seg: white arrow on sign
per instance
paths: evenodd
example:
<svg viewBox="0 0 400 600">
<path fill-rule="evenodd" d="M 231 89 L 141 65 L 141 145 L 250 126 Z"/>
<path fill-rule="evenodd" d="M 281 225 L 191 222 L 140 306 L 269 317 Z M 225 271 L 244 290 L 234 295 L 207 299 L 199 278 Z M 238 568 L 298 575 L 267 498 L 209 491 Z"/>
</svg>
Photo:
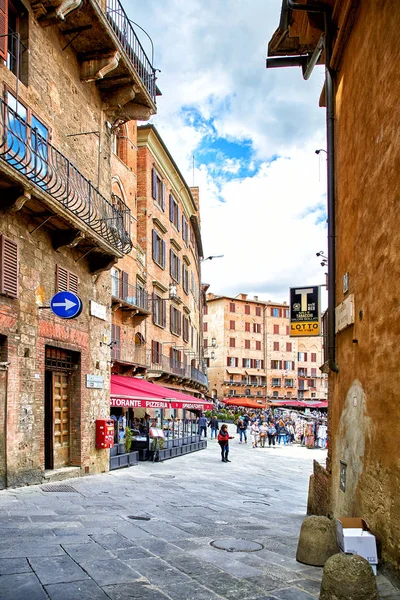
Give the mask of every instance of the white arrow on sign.
<svg viewBox="0 0 400 600">
<path fill-rule="evenodd" d="M 61 303 L 53 303 L 53 306 L 56 307 L 64 307 L 65 309 L 65 311 L 67 311 L 71 308 L 78 305 L 77 304 L 76 302 L 73 302 L 67 299 L 65 299 L 65 301 Z"/>
</svg>

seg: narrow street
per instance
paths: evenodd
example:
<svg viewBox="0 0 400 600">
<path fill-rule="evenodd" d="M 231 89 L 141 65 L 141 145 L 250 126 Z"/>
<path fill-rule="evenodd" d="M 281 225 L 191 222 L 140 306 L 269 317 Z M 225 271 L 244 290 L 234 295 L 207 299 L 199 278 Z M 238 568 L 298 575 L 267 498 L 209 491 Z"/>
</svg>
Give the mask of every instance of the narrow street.
<svg viewBox="0 0 400 600">
<path fill-rule="evenodd" d="M 206 450 L 157 464 L 149 463 L 100 475 L 61 482 L 53 485 L 71 486 L 70 492 L 43 492 L 44 486 L 33 486 L 0 492 L 0 598 L 6 600 L 123 600 L 127 599 L 156 600 L 270 599 L 289 600 L 311 600 L 318 597 L 322 569 L 300 565 L 295 559 L 299 531 L 306 509 L 308 479 L 311 472 L 313 459 L 324 461 L 325 451 L 307 449 L 296 446 L 252 449 L 250 443 L 240 445 L 236 437 L 231 443 L 230 464 L 221 463 L 217 441 L 210 441 Z M 211 546 L 211 542 L 222 539 L 247 540 L 252 551 L 231 552 Z M 382 576 L 378 576 L 381 598 L 400 598 Z M 226 545 L 230 549 L 236 542 L 228 541 Z"/>
</svg>

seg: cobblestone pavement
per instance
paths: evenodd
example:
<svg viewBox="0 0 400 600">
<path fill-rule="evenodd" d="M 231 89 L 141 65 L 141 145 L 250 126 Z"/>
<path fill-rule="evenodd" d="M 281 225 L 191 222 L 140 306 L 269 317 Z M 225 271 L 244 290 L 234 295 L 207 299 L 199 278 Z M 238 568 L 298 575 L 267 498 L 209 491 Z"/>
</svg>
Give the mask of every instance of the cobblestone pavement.
<svg viewBox="0 0 400 600">
<path fill-rule="evenodd" d="M 217 441 L 210 441 L 206 450 L 159 463 L 147 463 L 101 475 L 69 480 L 63 483 L 73 487 L 69 492 L 44 492 L 40 485 L 0 492 L 0 600 L 128 600 L 219 600 L 310 600 L 318 598 L 322 569 L 298 564 L 295 559 L 299 530 L 305 514 L 308 483 L 314 458 L 323 462 L 326 451 L 305 449 L 297 446 L 252 449 L 250 443 L 240 445 L 237 439 L 231 441 L 231 463 L 221 463 Z M 262 544 L 262 549 L 251 552 L 231 552 L 211 546 L 212 541 L 227 538 L 247 540 Z M 387 600 L 400 599 L 400 594 L 379 574 L 378 581 L 381 598 Z"/>
</svg>

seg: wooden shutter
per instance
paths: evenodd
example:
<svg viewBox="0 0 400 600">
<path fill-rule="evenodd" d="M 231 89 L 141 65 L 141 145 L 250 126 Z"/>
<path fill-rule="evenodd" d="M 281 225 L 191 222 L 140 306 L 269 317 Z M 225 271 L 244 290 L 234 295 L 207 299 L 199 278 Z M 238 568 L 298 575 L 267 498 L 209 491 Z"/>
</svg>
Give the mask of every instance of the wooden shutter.
<svg viewBox="0 0 400 600">
<path fill-rule="evenodd" d="M 166 242 L 163 240 L 161 240 L 161 244 L 162 252 L 161 260 L 160 262 L 163 269 L 165 269 L 166 263 Z"/>
<path fill-rule="evenodd" d="M 153 228 L 152 233 L 152 256 L 153 260 L 157 262 L 157 234 L 155 230 Z"/>
<path fill-rule="evenodd" d="M 18 247 L 17 243 L 1 234 L 0 239 L 0 293 L 14 298 L 18 298 Z"/>
<path fill-rule="evenodd" d="M 153 199 L 157 200 L 157 174 L 155 168 L 153 168 L 152 171 L 152 195 Z"/>
<path fill-rule="evenodd" d="M 177 207 L 177 218 L 176 223 L 178 231 L 180 231 L 181 212 L 179 205 Z"/>
<path fill-rule="evenodd" d="M 79 281 L 77 275 L 74 274 L 70 272 L 68 272 L 68 291 L 70 291 L 76 294 L 78 294 L 78 283 Z"/>
<path fill-rule="evenodd" d="M 127 272 L 121 271 L 120 286 L 120 297 L 121 299 L 125 299 L 129 296 L 128 287 L 129 289 L 128 282 L 129 277 Z"/>
<path fill-rule="evenodd" d="M 57 292 L 62 291 L 68 291 L 68 272 L 65 268 L 61 267 L 58 265 L 56 265 L 56 286 Z"/>
<path fill-rule="evenodd" d="M 264 360 L 261 360 L 261 369 L 264 369 Z"/>
<path fill-rule="evenodd" d="M 177 332 L 179 336 L 181 335 L 182 331 L 182 317 L 180 312 L 178 311 L 176 311 L 177 319 Z"/>
<path fill-rule="evenodd" d="M 157 363 L 158 361 L 156 359 L 156 343 L 153 339 L 151 344 L 152 354 L 152 359 L 151 359 L 153 363 Z"/>
<path fill-rule="evenodd" d="M 8 0 L 0 0 L 0 36 L 4 36 L 0 38 L 0 58 L 6 61 L 7 59 L 7 53 L 8 45 L 7 43 L 8 39 L 7 35 L 8 31 Z"/>
<path fill-rule="evenodd" d="M 307 362 L 307 353 L 304 353 L 304 362 Z"/>
<path fill-rule="evenodd" d="M 173 278 L 175 278 L 174 274 L 173 263 L 173 259 L 174 257 L 172 249 L 170 249 L 170 276 Z"/>
<path fill-rule="evenodd" d="M 170 222 L 173 222 L 174 218 L 174 201 L 172 196 L 170 193 L 169 198 L 169 218 Z"/>
<path fill-rule="evenodd" d="M 181 283 L 181 261 L 178 256 L 177 261 L 177 279 L 178 283 Z"/>
<path fill-rule="evenodd" d="M 165 329 L 166 325 L 166 299 L 160 299 L 162 314 L 162 325 Z"/>
<path fill-rule="evenodd" d="M 161 207 L 164 212 L 165 210 L 165 187 L 163 182 L 161 182 Z"/>
</svg>

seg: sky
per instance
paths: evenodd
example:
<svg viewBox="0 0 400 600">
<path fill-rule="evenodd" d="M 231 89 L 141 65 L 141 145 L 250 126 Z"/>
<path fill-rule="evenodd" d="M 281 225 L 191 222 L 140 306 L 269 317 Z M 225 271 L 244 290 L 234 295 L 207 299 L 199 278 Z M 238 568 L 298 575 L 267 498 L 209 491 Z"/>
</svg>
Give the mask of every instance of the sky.
<svg viewBox="0 0 400 600">
<path fill-rule="evenodd" d="M 163 95 L 157 98 L 158 113 L 149 121 L 155 125 L 189 186 L 199 186 L 202 242 L 205 256 L 224 255 L 202 263 L 202 282 L 210 284 L 209 291 L 221 295 L 235 296 L 240 293 L 256 294 L 261 300 L 288 301 L 289 287 L 324 284 L 324 269 L 315 253 L 322 251 L 326 254 L 327 239 L 326 218 L 326 154 L 315 154 L 316 149 L 325 148 L 325 110 L 317 106 L 324 81 L 323 68 L 317 67 L 308 81 L 303 80 L 300 68 L 266 69 L 267 44 L 279 23 L 282 0 L 190 0 L 122 0 L 129 17 L 147 31 L 154 44 L 154 66 L 159 69 L 157 83 Z M 136 27 L 136 32 L 150 59 L 152 52 L 148 38 Z"/>
</svg>

